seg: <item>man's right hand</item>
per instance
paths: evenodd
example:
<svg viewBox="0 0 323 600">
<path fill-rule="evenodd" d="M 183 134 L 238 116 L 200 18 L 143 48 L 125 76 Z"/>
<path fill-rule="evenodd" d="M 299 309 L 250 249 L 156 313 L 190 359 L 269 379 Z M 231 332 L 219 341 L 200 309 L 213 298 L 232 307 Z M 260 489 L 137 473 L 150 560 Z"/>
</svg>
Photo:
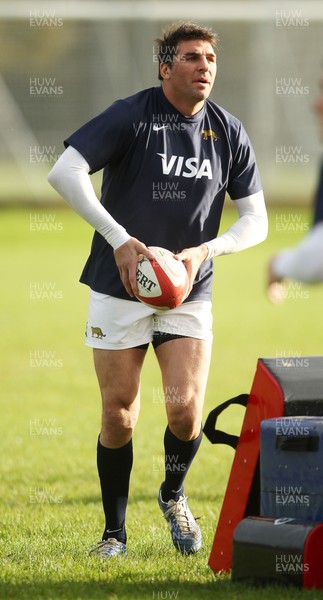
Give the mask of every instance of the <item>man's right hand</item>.
<svg viewBox="0 0 323 600">
<path fill-rule="evenodd" d="M 132 297 L 138 294 L 138 288 L 136 276 L 137 264 L 140 257 L 145 256 L 149 259 L 154 259 L 153 253 L 149 250 L 147 246 L 132 236 L 128 241 L 114 250 L 114 257 L 119 270 L 120 277 L 125 288 L 128 294 Z"/>
</svg>

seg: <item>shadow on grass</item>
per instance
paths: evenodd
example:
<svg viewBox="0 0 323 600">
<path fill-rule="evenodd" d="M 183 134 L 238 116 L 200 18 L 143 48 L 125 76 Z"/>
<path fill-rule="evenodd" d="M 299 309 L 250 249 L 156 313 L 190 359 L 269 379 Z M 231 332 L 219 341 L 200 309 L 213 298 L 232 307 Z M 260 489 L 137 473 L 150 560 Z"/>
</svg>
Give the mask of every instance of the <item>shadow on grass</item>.
<svg viewBox="0 0 323 600">
<path fill-rule="evenodd" d="M 99 493 L 95 495 L 93 494 L 88 496 L 82 495 L 78 496 L 74 494 L 72 497 L 64 496 L 62 505 L 80 505 L 101 504 L 101 497 Z M 140 503 L 149 502 L 156 503 L 158 495 L 158 488 L 155 495 L 138 493 L 136 494 L 132 494 L 129 501 L 129 505 L 134 505 Z M 219 495 L 204 494 L 199 492 L 198 498 L 194 498 L 194 494 L 192 494 L 192 501 L 198 500 L 199 503 L 208 502 L 212 507 L 221 501 L 223 496 Z M 16 506 L 21 505 L 21 500 L 18 496 L 17 499 Z M 11 507 L 14 505 L 14 501 L 11 498 L 9 503 Z"/>
<path fill-rule="evenodd" d="M 174 581 L 167 583 L 148 582 L 139 584 L 126 582 L 118 582 L 110 583 L 101 581 L 71 582 L 67 581 L 47 583 L 15 585 L 11 583 L 0 584 L 0 597 L 9 600 L 45 600 L 93 600 L 168 600 L 172 599 L 185 600 L 232 600 L 283 600 L 291 600 L 300 598 L 300 593 L 308 599 L 317 599 L 317 590 L 306 591 L 292 587 L 271 586 L 262 588 L 252 587 L 245 584 L 232 583 L 229 579 L 214 579 L 213 582 L 203 583 Z"/>
</svg>

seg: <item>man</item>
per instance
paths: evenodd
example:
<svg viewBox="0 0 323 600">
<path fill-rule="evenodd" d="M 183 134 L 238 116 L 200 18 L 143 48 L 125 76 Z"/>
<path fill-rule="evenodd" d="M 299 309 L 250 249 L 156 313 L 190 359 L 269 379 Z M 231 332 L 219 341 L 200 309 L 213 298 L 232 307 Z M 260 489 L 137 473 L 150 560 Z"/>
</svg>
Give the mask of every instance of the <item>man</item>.
<svg viewBox="0 0 323 600">
<path fill-rule="evenodd" d="M 323 282 L 323 164 L 321 164 L 319 179 L 314 201 L 314 213 L 312 226 L 307 234 L 295 248 L 285 249 L 281 251 L 271 258 L 268 267 L 268 279 L 267 296 L 272 303 L 277 304 L 283 302 L 286 297 L 286 293 L 285 284 L 286 280 L 291 279 L 310 284 Z M 323 77 L 320 83 L 320 92 L 314 103 L 314 110 L 317 114 L 321 140 L 323 141 Z"/>
<path fill-rule="evenodd" d="M 125 520 L 132 459 L 132 436 L 139 412 L 140 373 L 148 345 L 152 341 L 162 375 L 168 424 L 164 435 L 165 458 L 165 479 L 160 488 L 158 500 L 162 512 L 170 527 L 173 544 L 183 553 L 198 552 L 202 543 L 201 532 L 189 509 L 182 485 L 202 439 L 202 409 L 210 361 L 212 334 L 211 290 L 214 256 L 237 251 L 261 242 L 267 235 L 267 218 L 260 180 L 251 144 L 240 122 L 208 100 L 216 74 L 216 36 L 210 29 L 182 21 L 167 28 L 162 39 L 157 40 L 161 87 L 148 89 L 115 103 L 67 139 L 67 148 L 50 173 L 49 181 L 74 209 L 96 229 L 90 255 L 80 280 L 91 287 L 86 344 L 94 348 L 94 361 L 102 397 L 102 426 L 98 442 L 97 459 L 106 522 L 102 540 L 96 549 L 99 556 L 110 557 L 127 552 Z M 136 266 L 141 254 L 153 259 L 150 244 L 168 248 L 186 265 L 190 282 L 190 293 L 182 305 L 165 313 L 137 301 Z M 225 234 L 216 239 L 226 190 L 235 202 L 240 217 Z M 101 204 L 95 196 L 88 174 L 104 168 Z M 181 202 L 175 196 L 167 202 L 157 193 L 162 189 L 180 191 Z M 172 469 L 174 457 L 182 469 Z M 176 398 L 171 397 L 168 390 L 176 390 Z"/>
</svg>

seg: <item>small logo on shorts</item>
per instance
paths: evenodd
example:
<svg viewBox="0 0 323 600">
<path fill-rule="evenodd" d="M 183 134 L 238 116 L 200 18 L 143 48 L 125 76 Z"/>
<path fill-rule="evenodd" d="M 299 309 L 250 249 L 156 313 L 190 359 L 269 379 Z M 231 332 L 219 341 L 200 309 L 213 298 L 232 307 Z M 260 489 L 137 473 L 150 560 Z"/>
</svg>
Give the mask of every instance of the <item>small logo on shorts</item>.
<svg viewBox="0 0 323 600">
<path fill-rule="evenodd" d="M 103 333 L 100 327 L 95 327 L 91 326 L 92 336 L 94 338 L 101 339 L 104 337 L 106 337 L 106 334 L 103 334 Z"/>
</svg>

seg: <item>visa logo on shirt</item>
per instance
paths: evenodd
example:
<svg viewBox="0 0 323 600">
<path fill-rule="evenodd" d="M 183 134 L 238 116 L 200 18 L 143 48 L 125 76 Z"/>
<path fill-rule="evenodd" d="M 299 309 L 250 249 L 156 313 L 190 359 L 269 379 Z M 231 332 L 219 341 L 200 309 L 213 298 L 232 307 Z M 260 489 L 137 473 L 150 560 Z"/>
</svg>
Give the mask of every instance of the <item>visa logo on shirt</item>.
<svg viewBox="0 0 323 600">
<path fill-rule="evenodd" d="M 167 163 L 166 154 L 160 153 L 156 154 L 161 157 L 163 174 L 166 175 L 182 176 L 188 178 L 195 177 L 198 179 L 205 177 L 209 179 L 213 179 L 211 164 L 210 159 L 204 159 L 200 165 L 197 157 L 192 157 L 185 160 L 183 156 L 172 155 Z"/>
</svg>

